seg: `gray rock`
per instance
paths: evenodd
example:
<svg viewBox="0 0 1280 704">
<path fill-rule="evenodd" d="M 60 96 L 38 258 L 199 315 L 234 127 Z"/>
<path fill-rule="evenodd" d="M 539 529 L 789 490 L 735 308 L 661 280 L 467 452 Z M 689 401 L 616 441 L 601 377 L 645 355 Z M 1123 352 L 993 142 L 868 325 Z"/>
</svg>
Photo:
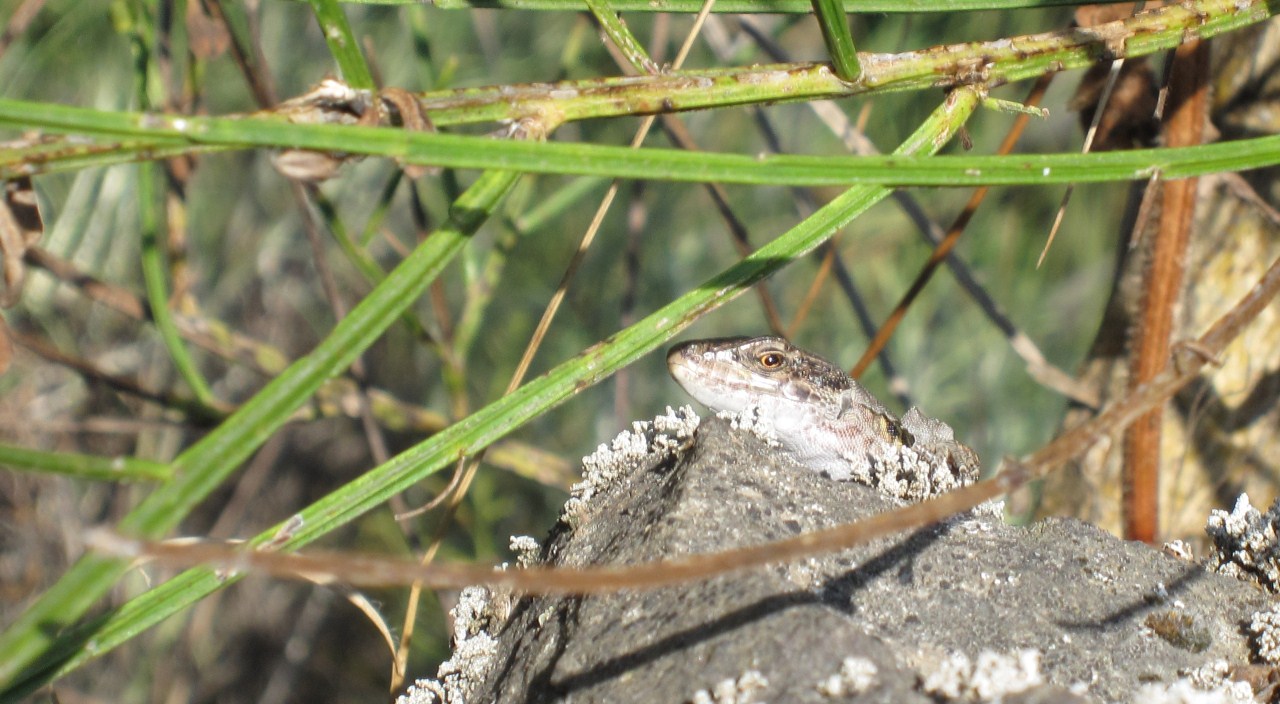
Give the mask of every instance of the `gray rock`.
<svg viewBox="0 0 1280 704">
<path fill-rule="evenodd" d="M 1250 656 L 1245 626 L 1269 601 L 1259 590 L 1139 544 L 1124 542 L 1076 520 L 1050 519 L 1026 528 L 1006 526 L 989 506 L 925 529 L 833 554 L 727 575 L 691 585 L 603 596 L 526 598 L 506 602 L 506 620 L 494 619 L 490 658 L 484 667 L 454 679 L 448 701 L 491 702 L 920 702 L 998 699 L 1029 702 L 1130 701 L 1143 684 L 1175 682 L 1183 674 L 1212 662 L 1247 663 Z M 590 510 L 559 526 L 544 548 L 544 559 L 560 566 L 636 563 L 757 544 L 846 523 L 896 508 L 901 504 L 857 483 L 837 482 L 789 463 L 764 441 L 720 418 L 703 421 L 691 450 L 669 440 L 606 487 L 594 487 Z"/>
</svg>

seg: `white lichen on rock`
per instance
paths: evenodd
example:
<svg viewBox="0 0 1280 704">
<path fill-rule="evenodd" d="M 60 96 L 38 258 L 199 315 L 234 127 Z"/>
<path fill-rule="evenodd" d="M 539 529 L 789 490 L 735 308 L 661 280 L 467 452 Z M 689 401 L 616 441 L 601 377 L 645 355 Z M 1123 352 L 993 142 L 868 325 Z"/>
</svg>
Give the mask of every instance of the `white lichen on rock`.
<svg viewBox="0 0 1280 704">
<path fill-rule="evenodd" d="M 861 471 L 854 473 L 853 479 L 875 488 L 882 493 L 909 503 L 915 503 L 965 486 L 972 482 L 955 474 L 946 462 L 938 461 L 937 456 L 930 453 L 923 453 L 905 445 L 898 444 L 885 447 L 881 455 L 873 458 L 871 464 Z"/>
<path fill-rule="evenodd" d="M 509 548 L 516 556 L 518 567 L 527 568 L 538 564 L 541 545 L 533 536 L 511 536 L 509 543 Z"/>
<path fill-rule="evenodd" d="M 454 619 L 453 650 L 451 657 L 440 665 L 435 680 L 425 679 L 419 680 L 397 699 L 397 704 L 464 704 L 472 686 L 481 681 L 497 650 L 497 642 L 494 635 L 510 615 L 515 599 L 508 590 L 493 591 L 485 587 L 467 587 L 460 592 L 458 604 L 450 611 Z"/>
<path fill-rule="evenodd" d="M 729 421 L 732 429 L 745 430 L 761 440 L 768 446 L 772 448 L 781 447 L 782 443 L 778 439 L 775 426 L 772 420 L 766 417 L 765 412 L 758 406 L 753 404 L 748 406 L 740 412 L 728 411 L 719 411 L 715 417 Z"/>
<path fill-rule="evenodd" d="M 1231 671 L 1231 666 L 1229 662 L 1223 659 L 1218 659 L 1205 664 L 1197 668 L 1179 670 L 1179 675 L 1189 680 L 1200 689 L 1211 689 L 1218 686 L 1227 680 Z"/>
<path fill-rule="evenodd" d="M 1249 704 L 1255 702 L 1251 687 L 1245 682 L 1224 682 L 1208 688 L 1202 688 L 1191 680 L 1183 678 L 1168 684 L 1150 683 L 1142 685 L 1134 694 L 1132 701 L 1136 704 Z"/>
<path fill-rule="evenodd" d="M 745 672 L 737 679 L 727 678 L 717 683 L 709 690 L 705 689 L 696 691 L 689 701 L 693 704 L 750 704 L 761 701 L 758 695 L 768 688 L 769 681 L 760 671 L 752 669 Z"/>
<path fill-rule="evenodd" d="M 464 704 L 471 688 L 482 679 L 496 652 L 497 643 L 494 637 L 509 616 L 518 597 L 509 590 L 469 587 L 461 592 L 458 603 L 452 611 L 454 619 L 453 655 L 440 666 L 435 680 L 419 680 L 397 699 L 397 704 Z M 685 446 L 698 427 L 700 419 L 687 404 L 676 411 L 668 407 L 665 414 L 648 421 L 633 422 L 631 430 L 623 431 L 609 443 L 600 445 L 597 451 L 583 460 L 583 480 L 573 487 L 560 519 L 571 525 L 578 525 L 587 518 L 591 501 L 640 464 L 656 455 L 663 457 L 672 456 Z M 511 538 L 510 546 L 522 568 L 538 563 L 541 547 L 536 539 L 528 536 L 516 536 Z"/>
<path fill-rule="evenodd" d="M 1217 659 L 1197 668 L 1180 670 L 1179 675 L 1202 693 L 1214 698 L 1209 701 L 1223 701 L 1232 704 L 1244 704 L 1254 702 L 1252 687 L 1246 682 L 1231 680 L 1232 667 L 1227 660 Z"/>
<path fill-rule="evenodd" d="M 1208 566 L 1211 570 L 1257 584 L 1271 593 L 1280 592 L 1280 545 L 1277 540 L 1277 528 L 1280 524 L 1280 500 L 1264 514 L 1252 507 L 1247 494 L 1241 494 L 1231 512 L 1212 510 L 1206 526 L 1206 532 L 1213 544 Z"/>
<path fill-rule="evenodd" d="M 996 525 L 1002 525 L 1005 523 L 1006 505 L 1006 500 L 1002 497 L 982 502 L 972 509 L 971 514 L 975 519 L 987 518 L 994 521 Z M 986 525 L 990 526 L 991 524 L 989 520 Z"/>
<path fill-rule="evenodd" d="M 952 653 L 941 661 L 924 676 L 922 686 L 924 692 L 933 696 L 958 701 L 997 701 L 1006 696 L 1016 694 L 1045 683 L 1040 671 L 1040 651 L 1033 649 L 1024 649 L 1011 654 L 1003 654 L 992 651 L 982 651 L 973 662 L 964 653 Z"/>
<path fill-rule="evenodd" d="M 1191 545 L 1185 541 L 1178 539 L 1164 543 L 1162 548 L 1165 553 L 1179 560 L 1190 563 L 1194 562 L 1194 554 Z"/>
<path fill-rule="evenodd" d="M 1272 607 L 1254 614 L 1249 627 L 1255 655 L 1264 662 L 1271 664 L 1280 664 L 1280 605 L 1273 605 Z"/>
<path fill-rule="evenodd" d="M 596 452 L 583 458 L 583 478 L 571 488 L 571 495 L 564 507 L 560 520 L 570 526 L 578 526 L 589 518 L 593 499 L 604 492 L 641 463 L 657 455 L 663 458 L 675 455 L 693 435 L 701 420 L 689 405 L 683 405 L 677 411 L 667 406 L 666 413 L 648 421 L 634 421 L 631 430 L 623 430 L 609 443 L 598 446 Z"/>
<path fill-rule="evenodd" d="M 825 696 L 833 698 L 840 698 L 862 694 L 868 691 L 878 683 L 878 668 L 874 663 L 867 659 L 859 657 L 846 657 L 842 662 L 839 672 L 828 677 L 816 685 L 817 690 Z"/>
</svg>

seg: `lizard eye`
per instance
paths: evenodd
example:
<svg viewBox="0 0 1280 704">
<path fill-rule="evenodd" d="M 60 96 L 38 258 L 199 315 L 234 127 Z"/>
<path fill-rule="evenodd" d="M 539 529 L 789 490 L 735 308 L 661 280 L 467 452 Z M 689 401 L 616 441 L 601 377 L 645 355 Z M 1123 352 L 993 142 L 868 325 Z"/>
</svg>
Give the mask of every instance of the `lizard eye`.
<svg viewBox="0 0 1280 704">
<path fill-rule="evenodd" d="M 784 359 L 783 354 L 776 352 L 763 352 L 758 357 L 759 364 L 766 369 L 775 369 L 782 366 Z"/>
</svg>

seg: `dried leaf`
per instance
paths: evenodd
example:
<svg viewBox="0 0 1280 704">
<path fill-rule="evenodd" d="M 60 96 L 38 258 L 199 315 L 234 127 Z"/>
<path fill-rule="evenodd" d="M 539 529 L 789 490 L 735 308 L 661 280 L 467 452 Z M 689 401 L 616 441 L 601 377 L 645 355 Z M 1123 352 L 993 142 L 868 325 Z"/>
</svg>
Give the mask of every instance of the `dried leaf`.
<svg viewBox="0 0 1280 704">
<path fill-rule="evenodd" d="M 1100 121 L 1093 145 L 1093 152 L 1153 146 L 1161 128 L 1155 116 L 1158 94 L 1156 78 L 1148 62 L 1143 59 L 1129 59 L 1124 62 Z M 1069 104 L 1070 109 L 1078 111 L 1082 129 L 1087 130 L 1110 73 L 1110 61 L 1093 66 L 1086 72 Z"/>
<path fill-rule="evenodd" d="M 283 175 L 290 179 L 312 183 L 324 181 L 336 175 L 344 159 L 338 156 L 323 152 L 300 150 L 284 150 L 273 157 L 272 162 L 276 169 Z"/>
<path fill-rule="evenodd" d="M 343 82 L 334 78 L 326 78 L 306 93 L 283 102 L 269 111 L 297 124 L 356 124 L 363 121 L 364 116 L 376 106 L 371 91 L 353 89 Z"/>
<path fill-rule="evenodd" d="M 407 91 L 397 88 L 386 88 L 379 92 L 379 97 L 387 111 L 391 124 L 398 124 L 408 130 L 434 132 L 435 128 L 416 97 Z M 437 175 L 441 169 L 417 165 L 407 165 L 401 162 L 402 170 L 413 180 L 428 174 Z"/>
<path fill-rule="evenodd" d="M 355 90 L 337 79 L 326 78 L 305 94 L 281 103 L 271 111 L 297 124 L 377 124 L 379 111 L 369 91 Z M 273 166 L 288 178 L 309 182 L 323 181 L 334 176 L 342 164 L 351 157 L 341 153 L 294 150 L 284 150 L 273 159 Z"/>
<path fill-rule="evenodd" d="M 284 102 L 271 111 L 296 124 L 354 124 L 372 126 L 399 126 L 409 130 L 434 132 L 435 128 L 417 97 L 408 91 L 397 88 L 382 89 L 375 95 L 369 91 L 353 89 L 338 79 L 327 78 L 303 95 Z M 333 177 L 344 162 L 355 157 L 339 152 L 317 152 L 286 150 L 273 159 L 277 170 L 291 179 L 314 182 Z M 427 174 L 439 173 L 437 169 L 416 165 L 401 165 L 408 176 L 415 179 Z"/>
<path fill-rule="evenodd" d="M 1126 3 L 1087 5 L 1079 7 L 1075 12 L 1075 23 L 1082 27 L 1091 27 L 1115 21 L 1123 20 L 1133 16 L 1138 3 Z M 1140 4 L 1143 11 L 1153 10 L 1163 6 L 1165 2 L 1155 1 L 1149 1 Z"/>
<path fill-rule="evenodd" d="M 0 202 L 0 255 L 2 262 L 5 290 L 0 295 L 0 307 L 9 308 L 20 300 L 25 275 L 24 256 L 27 248 L 39 241 L 44 231 L 44 227 L 38 208 L 36 196 L 29 177 L 22 177 L 4 183 L 3 198 Z"/>
<path fill-rule="evenodd" d="M 224 23 L 211 16 L 201 0 L 191 0 L 187 3 L 186 26 L 190 51 L 196 56 L 205 60 L 218 58 L 228 50 L 230 43 L 230 36 Z"/>
</svg>

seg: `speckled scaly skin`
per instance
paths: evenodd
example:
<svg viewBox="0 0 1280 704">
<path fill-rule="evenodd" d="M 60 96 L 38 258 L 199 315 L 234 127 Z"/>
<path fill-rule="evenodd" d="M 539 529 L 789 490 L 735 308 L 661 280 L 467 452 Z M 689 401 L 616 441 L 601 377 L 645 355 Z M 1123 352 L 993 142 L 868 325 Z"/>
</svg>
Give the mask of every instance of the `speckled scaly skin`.
<svg viewBox="0 0 1280 704">
<path fill-rule="evenodd" d="M 776 336 L 698 340 L 679 344 L 667 354 L 669 372 L 691 396 L 715 410 L 739 413 L 753 409 L 757 419 L 799 464 L 837 479 L 861 481 L 903 499 L 918 500 L 976 481 L 980 466 L 976 453 L 954 439 L 951 427 L 912 408 L 900 419 L 839 367 Z"/>
</svg>

